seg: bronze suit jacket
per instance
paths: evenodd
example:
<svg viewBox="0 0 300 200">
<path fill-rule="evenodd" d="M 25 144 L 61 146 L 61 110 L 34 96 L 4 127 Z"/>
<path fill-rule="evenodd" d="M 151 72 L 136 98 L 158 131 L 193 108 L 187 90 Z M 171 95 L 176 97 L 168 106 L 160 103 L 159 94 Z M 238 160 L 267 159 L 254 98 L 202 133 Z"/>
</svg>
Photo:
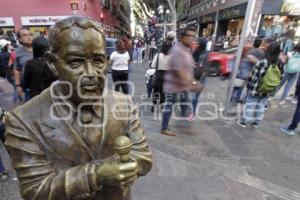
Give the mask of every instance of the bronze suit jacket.
<svg viewBox="0 0 300 200">
<path fill-rule="evenodd" d="M 101 163 L 105 160 L 114 159 L 118 158 L 113 148 L 114 141 L 118 136 L 125 135 L 129 137 L 133 144 L 131 155 L 137 160 L 139 168 L 138 176 L 146 175 L 150 170 L 152 166 L 152 155 L 145 141 L 144 131 L 141 127 L 137 111 L 131 99 L 126 95 L 109 91 L 107 95 L 104 99 L 104 104 L 108 109 L 104 114 L 107 120 L 104 127 L 98 129 L 102 132 L 100 140 L 100 146 L 96 151 L 90 148 L 77 131 L 73 128 L 68 119 L 65 120 L 53 119 L 53 113 L 59 116 L 61 113 L 55 104 L 51 112 L 51 107 L 55 101 L 50 94 L 50 89 L 47 89 L 40 95 L 8 114 L 6 118 L 6 145 L 10 153 L 13 166 L 16 171 L 20 184 L 21 196 L 26 200 L 75 200 L 79 199 L 98 200 L 130 200 L 130 193 L 125 197 L 122 196 L 122 191 L 116 187 L 105 185 L 95 189 L 95 185 L 92 185 L 90 180 L 93 175 L 90 170 L 95 162 Z"/>
</svg>

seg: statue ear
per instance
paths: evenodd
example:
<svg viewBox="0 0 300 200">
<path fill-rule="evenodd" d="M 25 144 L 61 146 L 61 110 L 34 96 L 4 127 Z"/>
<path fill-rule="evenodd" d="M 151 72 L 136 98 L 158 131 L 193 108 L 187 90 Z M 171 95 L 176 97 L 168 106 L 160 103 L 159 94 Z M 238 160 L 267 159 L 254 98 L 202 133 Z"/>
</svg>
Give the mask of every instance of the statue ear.
<svg viewBox="0 0 300 200">
<path fill-rule="evenodd" d="M 45 54 L 45 58 L 47 62 L 47 64 L 49 68 L 53 73 L 56 77 L 58 77 L 58 73 L 55 67 L 54 62 L 58 61 L 57 60 L 57 57 L 53 55 L 50 51 L 47 51 Z"/>
</svg>

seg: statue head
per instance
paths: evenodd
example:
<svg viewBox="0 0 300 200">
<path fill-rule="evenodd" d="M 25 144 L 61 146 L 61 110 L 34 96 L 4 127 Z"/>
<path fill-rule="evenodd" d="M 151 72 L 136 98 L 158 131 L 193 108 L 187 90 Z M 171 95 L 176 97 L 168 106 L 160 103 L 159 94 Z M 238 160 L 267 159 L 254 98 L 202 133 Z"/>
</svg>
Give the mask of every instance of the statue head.
<svg viewBox="0 0 300 200">
<path fill-rule="evenodd" d="M 104 89 L 105 83 L 104 77 L 106 73 L 107 64 L 106 53 L 106 47 L 105 40 L 101 25 L 96 21 L 90 18 L 76 16 L 72 16 L 58 22 L 50 28 L 49 34 L 50 50 L 46 55 L 46 57 L 50 67 L 56 72 L 60 80 L 69 82 L 72 86 L 72 97 L 73 103 L 79 103 L 93 99 L 102 95 Z M 66 87 L 62 87 L 63 92 L 70 94 L 68 92 Z"/>
</svg>

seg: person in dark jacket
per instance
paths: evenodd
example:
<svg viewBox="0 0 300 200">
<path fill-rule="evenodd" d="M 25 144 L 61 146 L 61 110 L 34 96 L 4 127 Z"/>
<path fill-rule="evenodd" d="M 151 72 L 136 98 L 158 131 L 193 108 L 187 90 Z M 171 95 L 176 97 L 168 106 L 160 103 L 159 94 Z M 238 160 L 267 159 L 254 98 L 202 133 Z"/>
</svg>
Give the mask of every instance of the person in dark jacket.
<svg viewBox="0 0 300 200">
<path fill-rule="evenodd" d="M 4 111 L 1 107 L 0 105 L 0 139 L 4 144 L 4 133 L 5 133 L 4 118 L 5 112 Z M 8 180 L 8 174 L 3 163 L 1 159 L 1 155 L 0 157 L 0 182 L 3 182 Z"/>
<path fill-rule="evenodd" d="M 282 127 L 280 128 L 281 132 L 285 133 L 285 134 L 293 136 L 297 133 L 295 131 L 299 123 L 300 119 L 300 77 L 297 82 L 296 89 L 296 95 L 298 98 L 296 110 L 295 110 L 293 118 L 291 124 L 287 127 Z"/>
<path fill-rule="evenodd" d="M 10 56 L 9 48 L 9 44 L 6 44 L 2 49 L 1 53 L 0 54 L 0 77 L 2 77 L 6 79 L 11 85 L 14 85 L 14 81 L 12 77 L 10 72 L 11 72 L 9 64 Z"/>
<path fill-rule="evenodd" d="M 204 85 L 206 81 L 207 72 L 208 60 L 208 53 L 206 50 L 207 42 L 206 38 L 202 37 L 203 38 L 199 38 L 197 42 L 198 43 L 198 47 L 194 53 L 193 52 L 193 57 L 196 64 L 196 66 L 194 72 L 194 78 Z M 198 103 L 199 95 L 200 97 L 201 92 L 192 92 L 192 101 L 193 111 L 190 115 L 189 117 L 189 121 L 193 121 L 195 119 L 196 111 Z"/>
<path fill-rule="evenodd" d="M 31 89 L 30 90 L 30 99 L 37 95 L 39 95 L 42 91 L 50 86 L 52 82 L 53 82 L 57 79 L 51 70 L 48 66 L 46 60 L 44 59 L 44 55 L 47 50 L 48 50 L 49 46 L 48 40 L 45 37 L 41 36 L 36 38 L 33 41 L 33 59 L 28 61 L 25 66 L 24 77 L 24 82 L 25 88 Z"/>
</svg>

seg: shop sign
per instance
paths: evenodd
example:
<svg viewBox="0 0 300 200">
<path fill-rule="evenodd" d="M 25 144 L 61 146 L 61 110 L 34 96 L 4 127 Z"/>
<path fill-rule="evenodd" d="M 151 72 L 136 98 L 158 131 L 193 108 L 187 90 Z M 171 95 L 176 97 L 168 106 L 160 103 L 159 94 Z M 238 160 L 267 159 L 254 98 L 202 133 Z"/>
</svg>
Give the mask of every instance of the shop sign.
<svg viewBox="0 0 300 200">
<path fill-rule="evenodd" d="M 300 15 L 300 4 L 299 0 L 285 0 L 281 9 L 281 12 L 288 15 Z"/>
<path fill-rule="evenodd" d="M 187 26 L 194 25 L 196 25 L 198 20 L 196 19 L 192 20 L 191 20 L 187 22 Z"/>
<path fill-rule="evenodd" d="M 200 24 L 206 24 L 212 22 L 214 22 L 216 19 L 216 13 L 213 13 L 208 15 L 202 16 L 201 16 L 199 20 Z"/>
<path fill-rule="evenodd" d="M 232 19 L 240 17 L 245 16 L 245 15 L 247 8 L 247 3 L 243 3 L 245 4 L 241 4 L 237 6 L 226 9 L 220 11 L 219 18 L 220 22 L 222 20 L 224 20 Z"/>
<path fill-rule="evenodd" d="M 23 26 L 47 26 L 55 24 L 58 21 L 65 18 L 70 17 L 68 16 L 27 16 L 25 17 L 21 17 L 21 21 Z"/>
<path fill-rule="evenodd" d="M 179 27 L 179 29 L 183 29 L 187 27 L 187 24 L 181 24 Z"/>
<path fill-rule="evenodd" d="M 0 17 L 0 27 L 13 27 L 14 26 L 14 22 L 12 17 Z"/>
</svg>

